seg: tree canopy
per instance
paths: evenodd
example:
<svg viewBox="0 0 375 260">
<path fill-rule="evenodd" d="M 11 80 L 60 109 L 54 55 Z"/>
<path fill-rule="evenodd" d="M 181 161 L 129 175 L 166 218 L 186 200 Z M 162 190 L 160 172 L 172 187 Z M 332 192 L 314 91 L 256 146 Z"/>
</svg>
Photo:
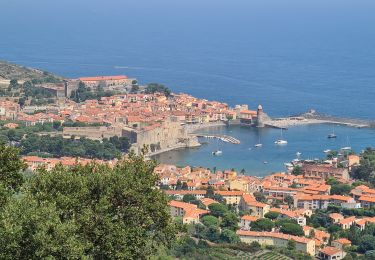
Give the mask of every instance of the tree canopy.
<svg viewBox="0 0 375 260">
<path fill-rule="evenodd" d="M 262 219 L 257 219 L 257 220 L 250 223 L 251 230 L 254 231 L 272 231 L 275 225 L 274 224 L 270 219 L 264 218 L 260 218 Z"/>
<path fill-rule="evenodd" d="M 18 191 L 20 187 L 23 183 L 23 176 L 20 170 L 24 170 L 26 167 L 25 163 L 19 159 L 18 154 L 19 156 L 19 150 L 16 148 L 3 145 L 5 144 L 0 144 L 0 184 L 7 190 L 12 191 Z"/>
<path fill-rule="evenodd" d="M 298 236 L 303 236 L 304 234 L 302 227 L 300 225 L 292 223 L 286 223 L 280 227 L 280 232 L 287 234 Z"/>
<path fill-rule="evenodd" d="M 163 94 L 168 97 L 172 94 L 171 93 L 170 89 L 163 85 L 163 84 L 153 83 L 149 83 L 146 88 L 145 93 L 150 94 L 158 92 Z"/>
<path fill-rule="evenodd" d="M 0 212 L 0 259 L 39 259 L 43 258 L 74 259 L 145 259 L 154 254 L 160 245 L 169 245 L 174 236 L 174 227 L 172 223 L 166 196 L 159 190 L 154 188 L 158 177 L 152 172 L 155 165 L 153 161 L 144 161 L 143 157 L 131 154 L 128 159 L 121 162 L 113 168 L 106 165 L 99 165 L 95 163 L 84 166 L 79 165 L 72 168 L 66 168 L 60 165 L 50 171 L 41 169 L 32 176 L 23 187 L 21 196 L 12 196 Z M 16 158 L 10 156 L 8 160 Z"/>
<path fill-rule="evenodd" d="M 272 220 L 276 219 L 279 215 L 279 213 L 274 211 L 269 211 L 271 212 L 267 212 L 264 216 L 264 217 Z"/>
<path fill-rule="evenodd" d="M 219 203 L 213 203 L 208 206 L 211 213 L 211 215 L 215 216 L 216 217 L 223 217 L 224 215 L 224 214 L 228 212 L 228 210 L 227 206 Z"/>
</svg>

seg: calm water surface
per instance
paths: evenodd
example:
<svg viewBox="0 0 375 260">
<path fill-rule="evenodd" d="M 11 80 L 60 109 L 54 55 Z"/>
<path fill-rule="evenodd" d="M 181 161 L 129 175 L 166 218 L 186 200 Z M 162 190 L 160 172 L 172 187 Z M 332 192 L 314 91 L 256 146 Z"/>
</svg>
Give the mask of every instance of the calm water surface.
<svg viewBox="0 0 375 260">
<path fill-rule="evenodd" d="M 272 172 L 285 170 L 284 163 L 295 159 L 297 151 L 303 154 L 299 158 L 306 159 L 322 158 L 326 155 L 322 152 L 327 149 L 336 150 L 343 147 L 351 146 L 357 153 L 369 146 L 375 146 L 375 129 L 360 129 L 343 126 L 335 126 L 335 132 L 339 137 L 336 139 L 328 139 L 327 136 L 333 129 L 332 125 L 324 124 L 320 125 L 314 125 L 293 127 L 283 132 L 283 137 L 288 141 L 287 145 L 279 146 L 274 144 L 274 141 L 280 138 L 281 134 L 280 130 L 271 128 L 259 129 L 261 128 L 235 126 L 210 128 L 203 131 L 199 131 L 199 133 L 216 133 L 230 135 L 239 139 L 242 143 L 238 145 L 226 143 L 212 139 L 201 139 L 202 142 L 209 142 L 196 149 L 186 149 L 168 152 L 154 157 L 161 162 L 179 165 L 203 166 L 208 168 L 227 169 L 234 168 L 239 171 L 244 168 L 249 175 L 263 176 Z M 222 156 L 213 156 L 212 152 L 218 149 L 223 151 Z M 260 148 L 255 148 L 254 145 L 260 141 L 264 145 Z"/>
</svg>

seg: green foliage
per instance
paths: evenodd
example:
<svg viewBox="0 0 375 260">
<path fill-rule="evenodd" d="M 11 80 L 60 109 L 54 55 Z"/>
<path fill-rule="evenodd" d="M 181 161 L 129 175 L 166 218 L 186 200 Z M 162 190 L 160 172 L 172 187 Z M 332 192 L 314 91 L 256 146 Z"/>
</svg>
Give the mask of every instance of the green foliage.
<svg viewBox="0 0 375 260">
<path fill-rule="evenodd" d="M 98 87 L 98 91 L 92 91 L 91 88 L 85 86 L 84 82 L 79 82 L 78 90 L 72 91 L 70 98 L 77 103 L 86 101 L 87 100 L 91 100 L 95 99 L 99 100 L 103 97 L 107 97 L 112 96 L 117 93 L 111 91 L 104 91 Z"/>
<path fill-rule="evenodd" d="M 318 210 L 309 218 L 307 220 L 307 224 L 316 228 L 322 227 L 327 228 L 331 225 L 332 221 L 327 214 L 323 212 Z"/>
<path fill-rule="evenodd" d="M 137 93 L 139 90 L 139 86 L 137 85 L 133 85 L 131 88 L 130 92 L 133 93 Z"/>
<path fill-rule="evenodd" d="M 365 259 L 371 260 L 369 259 L 375 259 L 375 250 L 369 250 L 365 252 Z"/>
<path fill-rule="evenodd" d="M 336 178 L 332 177 L 328 177 L 326 180 L 326 184 L 331 185 L 331 186 L 334 185 L 340 184 L 339 180 L 338 182 Z"/>
<path fill-rule="evenodd" d="M 375 236 L 373 235 L 364 235 L 360 240 L 359 247 L 358 245 L 358 250 L 360 253 L 364 253 L 371 250 L 375 250 Z"/>
<path fill-rule="evenodd" d="M 227 214 L 228 210 L 228 209 L 226 205 L 218 203 L 212 203 L 214 204 L 210 204 L 208 207 L 210 211 L 210 214 L 216 217 L 223 217 L 226 212 Z"/>
<path fill-rule="evenodd" d="M 161 84 L 155 83 L 151 83 L 147 85 L 145 92 L 146 94 L 150 94 L 158 92 L 163 94 L 168 97 L 170 96 L 171 92 L 167 87 Z"/>
<path fill-rule="evenodd" d="M 18 122 L 14 122 L 19 124 L 19 126 L 15 129 L 8 129 L 6 128 L 0 129 L 0 139 L 1 139 L 8 142 L 8 141 L 13 142 L 20 142 L 24 135 L 41 132 L 49 132 L 53 131 L 53 127 L 52 123 L 37 124 L 34 126 L 26 126 L 23 124 Z"/>
<path fill-rule="evenodd" d="M 196 200 L 195 196 L 192 194 L 185 194 L 183 197 L 183 202 L 189 203 Z"/>
<path fill-rule="evenodd" d="M 231 243 L 231 244 L 240 242 L 240 239 L 236 233 L 232 230 L 227 229 L 223 229 L 220 235 L 220 238 L 221 242 L 227 243 Z"/>
<path fill-rule="evenodd" d="M 333 184 L 335 185 L 331 185 L 331 194 L 342 195 L 348 195 L 350 192 L 352 188 L 350 185 L 346 184 Z"/>
<path fill-rule="evenodd" d="M 281 232 L 283 233 L 292 235 L 297 236 L 303 236 L 304 234 L 302 227 L 300 225 L 292 223 L 285 223 L 285 224 L 281 226 L 280 231 Z"/>
<path fill-rule="evenodd" d="M 54 259 L 144 259 L 155 253 L 160 246 L 164 245 L 169 246 L 174 237 L 174 227 L 172 223 L 166 197 L 163 192 L 154 188 L 158 178 L 153 172 L 155 165 L 154 161 L 144 161 L 143 157 L 130 154 L 129 159 L 121 162 L 113 169 L 108 166 L 95 164 L 66 168 L 59 166 L 49 172 L 41 170 L 32 176 L 24 187 L 23 195 L 13 197 L 0 213 L 0 259 Z"/>
<path fill-rule="evenodd" d="M 88 242 L 79 236 L 79 226 L 73 220 L 61 221 L 58 211 L 53 203 L 44 203 L 41 207 L 37 201 L 30 196 L 26 196 L 19 199 L 12 199 L 4 208 L 0 215 L 0 259 L 43 259 L 47 258 L 64 259 L 78 259 L 86 254 L 85 252 L 90 246 Z"/>
<path fill-rule="evenodd" d="M 351 209 L 343 208 L 342 211 L 343 214 L 347 216 L 361 216 L 374 217 L 375 215 L 375 210 L 374 208 L 368 209 L 358 208 L 360 209 Z"/>
<path fill-rule="evenodd" d="M 174 243 L 173 248 L 165 253 L 165 250 L 160 252 L 158 256 L 150 259 L 166 260 L 169 259 L 181 259 L 186 260 L 190 259 L 211 260 L 232 260 L 249 259 L 253 259 L 253 253 L 257 252 L 261 249 L 259 244 L 252 246 L 241 242 L 237 243 L 223 243 L 210 246 L 210 245 L 203 240 L 195 241 L 183 236 Z"/>
<path fill-rule="evenodd" d="M 227 212 L 223 214 L 222 220 L 220 224 L 220 227 L 229 229 L 230 230 L 234 231 L 238 229 L 238 222 L 239 222 L 238 218 L 236 214 L 232 212 Z"/>
<path fill-rule="evenodd" d="M 298 166 L 298 165 L 294 167 L 292 171 L 292 174 L 295 175 L 301 175 L 302 174 L 302 170 L 301 166 Z"/>
<path fill-rule="evenodd" d="M 277 218 L 279 217 L 277 216 L 281 215 L 277 212 L 271 211 L 267 213 L 263 216 L 266 218 L 273 220 Z"/>
<path fill-rule="evenodd" d="M 21 141 L 22 154 L 28 154 L 35 151 L 49 154 L 52 156 L 60 157 L 62 156 L 81 157 L 103 159 L 112 159 L 121 155 L 121 152 L 126 152 L 130 145 L 126 137 L 104 139 L 101 143 L 100 141 L 83 138 L 77 140 L 71 139 L 66 139 L 61 136 L 48 136 L 29 135 Z"/>
<path fill-rule="evenodd" d="M 327 230 L 328 232 L 332 234 L 332 233 L 336 233 L 340 231 L 341 230 L 343 229 L 339 226 L 337 225 L 331 225 Z"/>
<path fill-rule="evenodd" d="M 260 218 L 262 219 L 257 219 L 257 220 L 250 223 L 251 230 L 254 231 L 271 231 L 273 227 L 274 229 L 275 224 L 269 219 L 265 218 Z"/>
<path fill-rule="evenodd" d="M 30 81 L 26 81 L 23 85 L 24 90 L 24 94 L 25 98 L 34 98 L 39 100 L 44 99 L 52 98 L 53 96 L 53 94 L 49 91 L 47 89 L 35 87 L 33 83 Z"/>
<path fill-rule="evenodd" d="M 337 205 L 331 204 L 330 203 L 327 207 L 327 212 L 332 213 L 341 213 L 342 211 L 342 207 Z"/>
<path fill-rule="evenodd" d="M 261 245 L 256 241 L 252 241 L 254 242 L 251 242 L 249 246 L 250 252 L 254 252 L 253 253 L 257 252 L 261 250 Z"/>
<path fill-rule="evenodd" d="M 260 192 L 254 192 L 253 194 L 255 198 L 258 202 L 266 203 L 267 201 L 265 196 Z"/>
<path fill-rule="evenodd" d="M 275 222 L 275 226 L 277 227 L 281 227 L 286 224 L 298 224 L 296 220 L 288 218 L 280 218 L 282 219 L 277 219 Z"/>
<path fill-rule="evenodd" d="M 26 169 L 26 165 L 19 157 L 19 150 L 13 147 L 5 146 L 4 144 L 0 144 L 0 179 L 1 193 L 4 194 L 8 191 L 12 193 L 13 192 L 17 192 L 20 188 L 24 181 L 21 171 Z"/>
<path fill-rule="evenodd" d="M 202 224 L 206 226 L 207 227 L 217 227 L 219 222 L 218 218 L 214 217 L 215 216 L 205 215 L 207 216 L 203 216 L 201 219 Z"/>
<path fill-rule="evenodd" d="M 196 250 L 196 245 L 195 241 L 191 238 L 187 236 L 180 238 L 177 244 L 174 248 L 175 254 L 177 257 L 181 257 L 187 255 L 189 255 L 195 252 Z"/>
<path fill-rule="evenodd" d="M 294 203 L 294 198 L 292 196 L 288 195 L 284 198 L 284 200 L 289 206 L 290 208 Z"/>
<path fill-rule="evenodd" d="M 366 149 L 363 153 L 360 161 L 360 165 L 354 168 L 351 175 L 353 178 L 371 183 L 371 185 L 375 186 L 375 175 L 372 173 L 375 172 L 375 150 L 371 148 L 366 148 Z"/>
<path fill-rule="evenodd" d="M 288 241 L 287 248 L 289 250 L 295 250 L 296 248 L 296 242 L 292 239 Z"/>
</svg>

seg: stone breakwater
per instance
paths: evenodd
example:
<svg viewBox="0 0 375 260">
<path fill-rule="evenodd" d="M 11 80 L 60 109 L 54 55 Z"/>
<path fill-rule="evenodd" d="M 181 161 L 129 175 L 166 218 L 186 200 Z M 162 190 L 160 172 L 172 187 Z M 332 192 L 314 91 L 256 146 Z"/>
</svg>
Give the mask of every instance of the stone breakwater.
<svg viewBox="0 0 375 260">
<path fill-rule="evenodd" d="M 264 122 L 265 126 L 285 129 L 289 127 L 302 125 L 315 124 L 335 124 L 344 125 L 352 127 L 362 128 L 364 127 L 375 128 L 375 121 L 373 120 L 354 119 L 346 118 L 342 118 L 318 113 L 315 111 L 311 111 L 309 112 L 295 116 L 283 118 L 275 118 Z"/>
</svg>

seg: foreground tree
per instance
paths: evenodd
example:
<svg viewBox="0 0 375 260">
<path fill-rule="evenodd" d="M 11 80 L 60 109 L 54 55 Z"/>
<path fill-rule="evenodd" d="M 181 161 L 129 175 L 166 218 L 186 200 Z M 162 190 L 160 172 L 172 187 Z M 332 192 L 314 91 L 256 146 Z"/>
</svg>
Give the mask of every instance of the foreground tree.
<svg viewBox="0 0 375 260">
<path fill-rule="evenodd" d="M 18 191 L 20 187 L 24 182 L 23 177 L 21 171 L 26 169 L 26 165 L 19 157 L 19 150 L 15 148 L 8 146 L 3 145 L 5 144 L 0 144 L 0 183 L 6 190 L 13 191 Z"/>
<path fill-rule="evenodd" d="M 0 239 L 0 249 L 5 259 L 9 256 L 20 256 L 20 259 L 54 258 L 63 259 L 85 258 L 94 259 L 145 259 L 156 252 L 157 248 L 162 245 L 169 246 L 174 236 L 174 229 L 169 212 L 166 196 L 159 190 L 154 187 L 158 177 L 153 173 L 154 163 L 144 161 L 142 156 L 130 155 L 129 159 L 120 163 L 112 169 L 105 165 L 92 164 L 84 166 L 78 166 L 69 169 L 59 166 L 49 172 L 41 170 L 32 177 L 25 190 L 23 196 L 14 198 L 0 215 L 0 236 L 5 239 Z M 17 219 L 21 212 L 26 214 Z"/>
<path fill-rule="evenodd" d="M 24 183 L 24 179 L 22 173 L 22 171 L 26 169 L 26 165 L 19 157 L 19 150 L 15 148 L 11 147 L 5 145 L 0 143 L 0 208 L 6 204 L 12 194 L 19 191 L 20 187 Z"/>
</svg>

